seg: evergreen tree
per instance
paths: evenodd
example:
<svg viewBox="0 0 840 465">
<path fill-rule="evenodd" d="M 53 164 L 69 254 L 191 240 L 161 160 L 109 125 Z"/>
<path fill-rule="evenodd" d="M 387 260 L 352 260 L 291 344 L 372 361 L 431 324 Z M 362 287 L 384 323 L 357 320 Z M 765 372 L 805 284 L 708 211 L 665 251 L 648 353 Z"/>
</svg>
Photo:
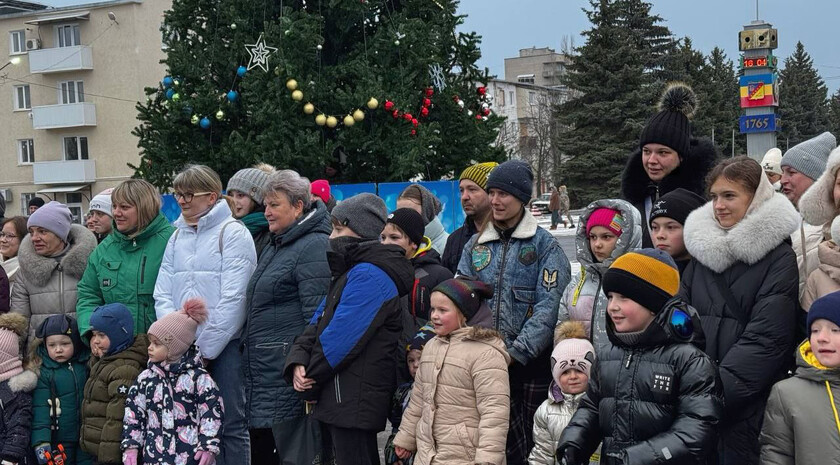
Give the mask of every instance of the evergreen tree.
<svg viewBox="0 0 840 465">
<path fill-rule="evenodd" d="M 338 2 L 322 0 L 175 0 L 164 16 L 169 82 L 148 90 L 148 102 L 138 105 L 140 124 L 135 130 L 143 154 L 135 173 L 162 188 L 169 188 L 173 174 L 188 161 L 211 165 L 225 180 L 238 170 L 259 161 L 296 170 L 313 179 L 324 177 L 326 165 L 340 171 L 331 181 L 352 182 L 405 180 L 419 175 L 428 180 L 458 172 L 471 162 L 504 159 L 503 149 L 490 147 L 501 119 L 491 114 L 484 118 L 484 101 L 475 88 L 487 80 L 487 71 L 477 69 L 479 36 L 455 31 L 464 19 L 456 14 L 458 0 L 369 0 Z M 267 73 L 257 66 L 240 76 L 237 71 L 250 62 L 246 44 L 255 44 L 261 35 L 268 47 L 277 47 L 267 58 Z M 432 64 L 441 66 L 447 87 L 427 93 L 433 84 L 429 71 Z M 315 124 L 320 115 L 337 117 L 323 125 Z M 302 92 L 298 101 L 292 99 L 293 90 Z"/>
<path fill-rule="evenodd" d="M 673 49 L 666 57 L 665 62 L 665 66 L 662 73 L 662 91 L 668 82 L 677 81 L 684 82 L 694 89 L 706 79 L 705 73 L 706 63 L 705 58 L 702 53 L 694 49 L 692 41 L 688 36 L 678 41 Z"/>
<path fill-rule="evenodd" d="M 565 160 L 559 167 L 557 178 L 569 186 L 573 205 L 582 206 L 595 199 L 617 196 L 620 186 L 620 176 L 627 158 L 637 143 L 639 135 L 647 120 L 652 114 L 658 96 L 655 84 L 660 80 L 668 52 L 675 46 L 670 33 L 661 23 L 661 18 L 650 14 L 651 4 L 638 0 L 590 0 L 590 8 L 585 10 L 592 27 L 583 33 L 586 43 L 577 49 L 563 82 L 576 97 L 558 108 L 558 120 L 564 129 L 558 139 L 558 148 Z"/>
<path fill-rule="evenodd" d="M 827 87 L 813 65 L 813 61 L 801 42 L 797 42 L 795 52 L 789 57 L 785 59 L 784 67 L 779 74 L 779 97 L 780 101 L 779 116 L 781 120 L 780 141 L 780 146 L 791 146 L 820 134 L 828 129 Z"/>
<path fill-rule="evenodd" d="M 829 131 L 830 131 L 837 136 L 840 136 L 840 88 L 838 91 L 833 94 L 829 101 L 829 106 L 828 104 L 829 112 L 829 122 L 830 126 Z"/>
<path fill-rule="evenodd" d="M 698 97 L 698 109 L 692 121 L 693 136 L 703 136 L 713 138 L 719 153 L 726 157 L 731 156 L 732 152 L 732 130 L 736 131 L 735 145 L 735 155 L 745 153 L 745 137 L 738 133 L 738 119 L 740 115 L 739 86 L 733 63 L 719 47 L 715 47 L 705 60 L 700 79 L 694 82 L 694 89 Z"/>
</svg>

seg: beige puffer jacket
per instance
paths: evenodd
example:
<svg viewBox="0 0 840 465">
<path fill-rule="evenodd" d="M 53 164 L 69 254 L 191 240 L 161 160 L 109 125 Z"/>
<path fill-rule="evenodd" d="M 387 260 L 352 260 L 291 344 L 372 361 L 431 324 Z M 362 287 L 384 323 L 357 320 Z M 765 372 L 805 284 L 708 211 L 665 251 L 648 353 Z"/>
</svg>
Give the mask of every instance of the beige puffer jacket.
<svg viewBox="0 0 840 465">
<path fill-rule="evenodd" d="M 805 291 L 801 299 L 801 303 L 803 310 L 808 311 L 815 300 L 830 293 L 840 290 L 840 247 L 832 241 L 826 241 L 819 244 L 818 249 L 819 264 L 818 268 L 809 275 L 806 285 Z"/>
<path fill-rule="evenodd" d="M 98 244 L 94 234 L 82 226 L 73 224 L 68 237 L 69 249 L 58 258 L 40 256 L 36 253 L 29 234 L 21 242 L 18 256 L 20 265 L 19 280 L 12 290 L 11 299 L 11 311 L 25 316 L 29 320 L 28 335 L 30 341 L 34 339 L 35 332 L 40 324 L 50 316 L 58 314 L 67 314 L 75 319 L 77 295 L 77 284 L 83 275 L 90 254 Z"/>
<path fill-rule="evenodd" d="M 424 348 L 418 372 L 412 390 L 411 400 L 403 416 L 399 432 L 393 441 L 395 445 L 416 452 L 414 465 L 444 464 L 448 465 L 505 464 L 505 449 L 509 420 L 510 391 L 507 366 L 510 358 L 498 333 L 492 330 L 474 327 L 457 329 L 446 337 L 435 337 Z"/>
</svg>

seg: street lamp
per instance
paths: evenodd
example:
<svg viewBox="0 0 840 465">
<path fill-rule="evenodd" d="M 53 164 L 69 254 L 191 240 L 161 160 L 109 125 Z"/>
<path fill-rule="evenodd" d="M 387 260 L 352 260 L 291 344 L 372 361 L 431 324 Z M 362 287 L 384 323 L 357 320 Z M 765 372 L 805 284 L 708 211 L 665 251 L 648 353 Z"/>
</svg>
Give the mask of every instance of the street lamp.
<svg viewBox="0 0 840 465">
<path fill-rule="evenodd" d="M 1 67 L 0 66 L 0 71 L 1 71 L 11 64 L 12 65 L 18 65 L 21 61 L 20 57 L 14 56 L 16 57 L 13 57 L 6 63 Z"/>
</svg>

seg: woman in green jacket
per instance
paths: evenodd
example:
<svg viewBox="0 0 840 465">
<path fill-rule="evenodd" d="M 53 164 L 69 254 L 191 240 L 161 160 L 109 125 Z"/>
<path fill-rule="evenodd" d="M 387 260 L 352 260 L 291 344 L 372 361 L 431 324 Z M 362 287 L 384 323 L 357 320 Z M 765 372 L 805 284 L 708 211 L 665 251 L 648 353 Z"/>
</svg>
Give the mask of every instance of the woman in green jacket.
<svg viewBox="0 0 840 465">
<path fill-rule="evenodd" d="M 161 203 L 159 192 L 145 180 L 129 179 L 117 186 L 112 193 L 113 231 L 90 255 L 87 268 L 78 286 L 77 314 L 79 330 L 83 335 L 89 328 L 89 319 L 94 309 L 107 303 L 122 303 L 129 308 L 134 319 L 134 334 L 145 333 L 156 318 L 153 295 L 156 280 L 165 248 L 174 230 L 160 211 Z"/>
</svg>

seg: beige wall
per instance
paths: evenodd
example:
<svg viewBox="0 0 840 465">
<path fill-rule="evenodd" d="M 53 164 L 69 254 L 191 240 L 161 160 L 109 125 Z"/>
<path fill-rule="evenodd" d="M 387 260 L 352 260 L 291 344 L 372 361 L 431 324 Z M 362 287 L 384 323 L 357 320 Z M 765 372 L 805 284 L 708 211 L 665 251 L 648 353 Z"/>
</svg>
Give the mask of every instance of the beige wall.
<svg viewBox="0 0 840 465">
<path fill-rule="evenodd" d="M 130 133 L 138 125 L 135 101 L 145 100 L 144 87 L 155 86 L 164 74 L 166 68 L 158 62 L 166 56 L 161 49 L 161 26 L 164 10 L 170 7 L 171 0 L 147 0 L 143 1 L 119 1 L 72 9 L 48 10 L 31 14 L 0 17 L 0 59 L 5 64 L 9 50 L 10 31 L 26 29 L 26 39 L 41 38 L 41 48 L 55 48 L 55 26 L 59 24 L 76 24 L 80 26 L 81 44 L 91 46 L 93 69 L 43 74 L 30 74 L 28 54 L 19 55 L 21 64 L 7 66 L 0 74 L 8 73 L 8 78 L 0 86 L 0 189 L 10 188 L 12 192 L 11 202 L 7 202 L 7 216 L 21 212 L 20 195 L 51 186 L 33 184 L 32 165 L 19 165 L 17 139 L 34 139 L 36 162 L 61 160 L 63 136 L 84 136 L 88 137 L 89 159 L 95 160 L 97 181 L 90 187 L 93 195 L 108 187 L 112 187 L 133 173 L 125 164 L 139 162 L 138 139 Z M 11 79 L 18 79 L 30 82 L 31 106 L 60 104 L 58 86 L 59 81 L 80 80 L 84 82 L 85 102 L 95 103 L 97 126 L 57 129 L 33 129 L 29 111 L 14 111 L 14 86 L 22 84 Z M 38 25 L 24 24 L 32 19 L 80 10 L 90 11 L 89 19 Z M 83 209 L 87 212 L 88 192 L 84 190 Z M 119 24 L 114 24 L 107 16 L 113 11 Z M 64 194 L 58 194 L 56 200 L 65 201 Z M 114 97 L 128 101 L 105 98 L 100 96 Z"/>
<path fill-rule="evenodd" d="M 564 55 L 557 53 L 552 49 L 547 48 L 520 49 L 520 57 L 505 58 L 505 80 L 513 82 L 517 82 L 517 77 L 521 75 L 533 74 L 535 79 L 533 84 L 540 86 L 553 86 L 560 85 L 559 74 L 557 70 L 557 63 L 568 64 L 568 60 Z M 548 71 L 549 75 L 545 75 L 544 71 Z"/>
</svg>

